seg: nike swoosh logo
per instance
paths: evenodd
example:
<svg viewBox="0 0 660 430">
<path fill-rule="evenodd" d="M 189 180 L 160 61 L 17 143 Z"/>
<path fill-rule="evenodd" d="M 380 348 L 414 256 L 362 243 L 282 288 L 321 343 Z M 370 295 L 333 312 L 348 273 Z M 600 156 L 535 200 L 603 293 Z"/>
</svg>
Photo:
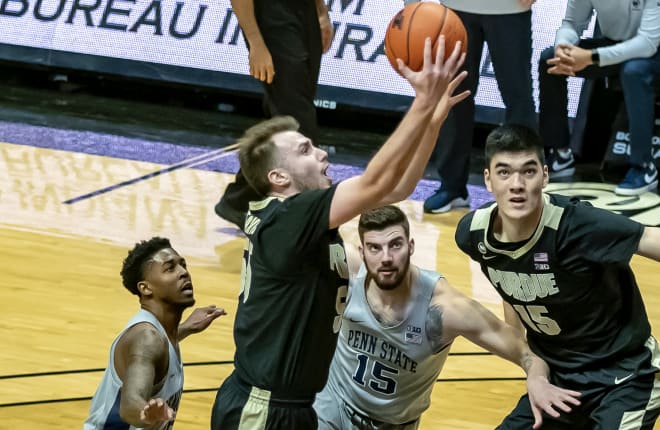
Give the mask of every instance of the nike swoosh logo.
<svg viewBox="0 0 660 430">
<path fill-rule="evenodd" d="M 484 260 L 488 260 L 492 259 L 496 257 L 496 255 L 484 255 L 482 256 Z"/>
<path fill-rule="evenodd" d="M 634 376 L 634 374 L 630 374 L 622 378 L 620 378 L 616 377 L 614 382 L 616 386 L 617 385 L 618 385 Z"/>
<path fill-rule="evenodd" d="M 567 167 L 569 167 L 573 162 L 574 161 L 570 160 L 564 163 L 560 163 L 556 160 L 554 160 L 552 165 L 552 169 L 555 171 L 562 170 Z"/>
<path fill-rule="evenodd" d="M 355 323 L 361 323 L 364 321 L 359 320 L 355 320 L 352 318 L 348 318 L 350 322 Z"/>
<path fill-rule="evenodd" d="M 657 171 L 654 171 L 653 175 L 645 174 L 645 176 L 644 178 L 647 183 L 650 183 L 654 181 L 657 177 L 658 172 Z"/>
</svg>

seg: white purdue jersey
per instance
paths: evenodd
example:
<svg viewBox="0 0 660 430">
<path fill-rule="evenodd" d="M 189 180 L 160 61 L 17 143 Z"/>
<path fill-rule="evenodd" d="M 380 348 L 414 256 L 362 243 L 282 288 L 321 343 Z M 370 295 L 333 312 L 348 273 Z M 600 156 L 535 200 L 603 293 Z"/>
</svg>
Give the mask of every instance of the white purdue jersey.
<svg viewBox="0 0 660 430">
<path fill-rule="evenodd" d="M 435 272 L 419 269 L 419 275 L 416 280 L 417 296 L 406 320 L 394 327 L 384 327 L 373 316 L 366 299 L 365 282 L 366 270 L 363 264 L 356 278 L 351 281 L 336 351 L 332 361 L 328 383 L 325 389 L 357 411 L 375 420 L 393 424 L 400 424 L 417 420 L 430 404 L 430 396 L 438 375 L 449 353 L 449 345 L 435 355 L 427 337 L 425 327 L 428 310 L 435 286 L 441 275 Z"/>
<path fill-rule="evenodd" d="M 128 323 L 124 329 L 113 342 L 110 350 L 109 361 L 100 384 L 92 398 L 89 415 L 84 424 L 83 430 L 102 430 L 106 429 L 121 430 L 137 430 L 137 428 L 126 423 L 122 420 L 119 414 L 120 397 L 122 382 L 115 371 L 114 358 L 115 348 L 122 335 L 131 327 L 142 322 L 147 322 L 155 326 L 160 333 L 167 338 L 165 330 L 153 314 L 142 308 Z M 169 362 L 168 371 L 163 384 L 159 391 L 151 396 L 164 399 L 173 410 L 177 412 L 183 389 L 183 368 L 182 363 L 172 344 L 168 340 L 169 350 Z M 149 430 L 166 430 L 172 428 L 174 422 L 167 422 L 157 426 L 150 426 Z"/>
</svg>

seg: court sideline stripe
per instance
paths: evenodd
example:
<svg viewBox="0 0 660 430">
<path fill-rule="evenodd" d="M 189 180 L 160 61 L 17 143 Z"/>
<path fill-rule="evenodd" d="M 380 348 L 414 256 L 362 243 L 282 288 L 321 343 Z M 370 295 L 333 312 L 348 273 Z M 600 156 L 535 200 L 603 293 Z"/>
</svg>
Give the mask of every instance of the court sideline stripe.
<svg viewBox="0 0 660 430">
<path fill-rule="evenodd" d="M 97 367 L 99 368 L 85 369 L 63 370 L 56 370 L 49 372 L 23 373 L 19 373 L 12 375 L 0 375 L 0 380 L 4 379 L 37 378 L 43 376 L 68 375 L 74 375 L 77 373 L 84 373 L 103 372 L 106 367 Z M 233 359 L 228 361 L 197 361 L 190 363 L 183 363 L 183 367 L 206 366 L 215 366 L 229 364 L 234 364 Z M 492 353 L 483 351 L 485 352 L 450 352 L 449 356 L 455 355 L 458 356 L 467 356 L 492 355 Z"/>
<path fill-rule="evenodd" d="M 8 403 L 0 404 L 0 408 L 8 407 L 29 406 L 45 404 L 70 402 L 81 401 L 87 401 L 92 399 L 91 395 L 84 397 L 78 397 L 54 399 L 20 402 Z M 523 381 L 526 379 L 522 377 L 494 377 L 492 378 L 457 378 L 437 379 L 435 383 L 450 382 L 475 382 L 496 381 L 500 381 L 504 382 L 509 381 Z M 196 389 L 184 389 L 183 393 L 213 392 L 218 390 L 218 388 L 200 388 Z"/>
<path fill-rule="evenodd" d="M 134 178 L 124 181 L 63 201 L 64 204 L 72 204 L 127 186 L 167 173 L 186 167 L 194 167 L 224 157 L 233 153 L 238 148 L 238 144 L 232 144 L 225 147 L 203 154 L 188 159 L 159 170 Z"/>
<path fill-rule="evenodd" d="M 58 371 L 42 372 L 8 375 L 0 375 L 0 380 L 7 379 L 15 379 L 33 377 L 54 376 L 58 375 L 77 374 L 86 373 L 101 372 L 105 370 L 105 368 L 91 368 L 89 369 L 79 369 Z M 234 364 L 233 360 L 229 361 L 217 361 L 199 362 L 183 363 L 184 367 L 189 367 L 211 365 L 219 365 Z"/>
<path fill-rule="evenodd" d="M 91 368 L 89 369 L 79 369 L 58 371 L 42 372 L 7 375 L 0 375 L 0 380 L 9 379 L 14 379 L 34 377 L 53 376 L 59 375 L 76 374 L 99 372 L 105 371 L 105 368 Z M 196 362 L 184 363 L 184 367 L 188 367 L 212 365 L 221 365 L 234 364 L 233 360 L 228 361 L 214 361 Z M 460 352 L 452 353 L 450 352 L 449 356 L 477 356 L 494 355 L 489 352 Z"/>
</svg>

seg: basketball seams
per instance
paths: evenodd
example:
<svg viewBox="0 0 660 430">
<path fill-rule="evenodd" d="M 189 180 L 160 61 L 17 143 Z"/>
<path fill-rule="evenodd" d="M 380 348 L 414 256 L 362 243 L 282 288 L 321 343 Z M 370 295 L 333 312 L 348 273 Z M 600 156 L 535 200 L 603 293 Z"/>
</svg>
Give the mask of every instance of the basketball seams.
<svg viewBox="0 0 660 430">
<path fill-rule="evenodd" d="M 436 34 L 436 38 L 433 42 L 433 46 L 435 47 L 434 52 L 436 52 L 437 46 L 437 40 L 439 36 L 442 32 L 446 22 L 448 13 L 448 8 L 445 6 L 443 9 L 443 13 L 442 20 L 440 24 L 438 32 Z M 445 55 L 446 53 L 447 47 L 445 44 Z"/>
<path fill-rule="evenodd" d="M 406 58 L 404 62 L 408 64 L 410 57 L 410 47 L 411 41 L 410 32 L 413 27 L 412 23 L 413 25 L 414 18 L 419 8 L 425 3 L 420 2 L 416 4 L 408 21 L 406 37 Z"/>
<path fill-rule="evenodd" d="M 433 53 L 437 53 L 438 46 L 437 41 L 440 35 L 444 33 L 446 46 L 453 48 L 458 40 L 464 42 L 467 38 L 464 26 L 459 16 L 442 4 L 433 2 L 418 2 L 407 5 L 392 18 L 386 32 L 385 41 L 385 53 L 388 60 L 396 72 L 400 74 L 395 58 L 400 58 L 412 70 L 419 71 L 423 65 L 425 38 L 431 38 Z M 451 51 L 445 53 L 445 60 L 450 55 Z M 462 52 L 466 52 L 465 42 L 462 47 Z"/>
</svg>

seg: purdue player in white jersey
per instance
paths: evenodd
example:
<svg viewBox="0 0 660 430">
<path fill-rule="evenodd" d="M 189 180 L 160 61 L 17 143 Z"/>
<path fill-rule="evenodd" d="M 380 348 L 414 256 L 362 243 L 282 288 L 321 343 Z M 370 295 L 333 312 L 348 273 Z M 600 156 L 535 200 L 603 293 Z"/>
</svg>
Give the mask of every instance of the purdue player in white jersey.
<svg viewBox="0 0 660 430">
<path fill-rule="evenodd" d="M 456 290 L 438 273 L 421 269 L 409 262 L 414 250 L 414 240 L 409 238 L 409 225 L 405 214 L 395 206 L 385 206 L 362 214 L 358 227 L 361 241 L 360 252 L 363 262 L 356 277 L 352 277 L 336 351 L 332 361 L 328 383 L 316 399 L 314 406 L 318 416 L 319 429 L 416 429 L 421 415 L 429 406 L 431 392 L 454 339 L 461 336 L 521 366 L 528 374 L 528 391 L 538 408 L 553 414 L 552 405 L 566 411 L 579 404 L 579 393 L 560 389 L 549 384 L 546 377 L 547 365 L 530 351 L 520 333 L 506 324 L 478 303 Z"/>
<path fill-rule="evenodd" d="M 218 317 L 226 313 L 213 305 L 196 309 L 183 323 L 179 324 L 184 310 L 195 303 L 191 278 L 184 259 L 172 248 L 168 239 L 155 237 L 137 244 L 124 260 L 121 273 L 123 284 L 132 293 L 139 297 L 141 308 L 112 343 L 109 356 L 109 361 L 101 382 L 92 400 L 89 415 L 84 424 L 84 430 L 119 429 L 130 430 L 144 428 L 163 430 L 172 428 L 173 423 L 183 389 L 183 369 L 178 342 L 188 335 L 205 329 Z"/>
</svg>

